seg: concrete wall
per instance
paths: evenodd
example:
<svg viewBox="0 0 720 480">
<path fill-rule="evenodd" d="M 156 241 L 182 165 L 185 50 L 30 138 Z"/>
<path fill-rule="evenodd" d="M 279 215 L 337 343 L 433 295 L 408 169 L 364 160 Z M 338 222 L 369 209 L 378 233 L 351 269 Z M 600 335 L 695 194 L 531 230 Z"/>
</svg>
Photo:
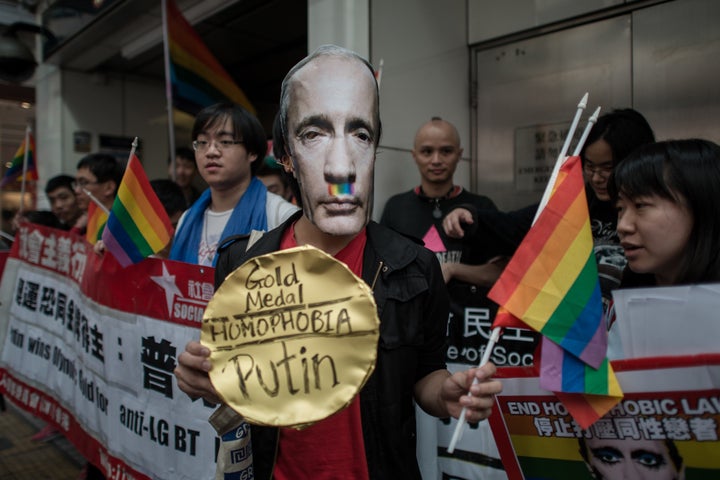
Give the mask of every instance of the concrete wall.
<svg viewBox="0 0 720 480">
<path fill-rule="evenodd" d="M 63 158 L 70 164 L 66 167 L 73 167 L 85 153 L 74 151 L 73 133 L 78 130 L 89 131 L 92 136 L 91 152 L 96 152 L 100 149 L 99 135 L 123 136 L 130 138 L 137 136 L 141 141 L 142 149 L 138 156 L 143 162 L 148 178 L 167 176 L 167 121 L 164 91 L 160 84 L 139 81 L 125 77 L 118 77 L 99 75 L 90 75 L 66 71 L 62 74 L 62 136 Z M 129 153 L 130 145 L 126 147 Z"/>
<path fill-rule="evenodd" d="M 369 0 L 308 0 L 308 52 L 312 51 L 319 46 L 325 44 L 334 44 L 348 48 L 367 58 L 369 54 Z"/>
<path fill-rule="evenodd" d="M 381 83 L 381 113 L 383 131 L 376 169 L 375 219 L 379 218 L 385 203 L 391 195 L 407 190 L 419 184 L 419 176 L 410 152 L 417 128 L 433 116 L 439 116 L 455 124 L 459 131 L 465 152 L 455 175 L 455 182 L 466 187 L 470 186 L 470 137 L 469 62 L 467 40 L 466 2 L 457 0 L 441 2 L 433 0 L 396 0 L 392 2 L 378 0 L 371 2 L 371 61 L 375 66 L 384 61 Z"/>
<path fill-rule="evenodd" d="M 77 162 L 88 153 L 75 150 L 74 135 L 77 131 L 89 132 L 91 140 L 90 152 L 98 152 L 100 148 L 100 135 L 132 138 L 136 136 L 141 140 L 139 155 L 149 179 L 167 177 L 167 119 L 164 92 L 162 84 L 125 77 L 62 71 L 53 66 L 43 65 L 38 75 L 36 95 L 37 111 L 42 113 L 37 116 L 38 156 L 42 165 L 42 181 L 60 173 L 74 175 Z M 188 139 L 179 138 L 175 140 L 178 145 L 189 143 Z M 131 145 L 128 141 L 125 156 L 129 153 Z"/>
</svg>

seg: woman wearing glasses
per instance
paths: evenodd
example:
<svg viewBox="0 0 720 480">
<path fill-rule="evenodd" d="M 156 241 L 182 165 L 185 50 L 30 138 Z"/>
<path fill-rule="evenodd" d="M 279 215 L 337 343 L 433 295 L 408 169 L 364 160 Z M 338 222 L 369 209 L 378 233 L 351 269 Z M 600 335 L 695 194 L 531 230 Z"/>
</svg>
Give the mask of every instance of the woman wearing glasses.
<svg viewBox="0 0 720 480">
<path fill-rule="evenodd" d="M 580 154 L 583 165 L 591 226 L 604 306 L 608 306 L 611 299 L 611 290 L 619 287 L 626 261 L 616 230 L 617 222 L 617 212 L 608 192 L 608 181 L 615 167 L 636 148 L 655 141 L 653 131 L 644 117 L 637 111 L 630 109 L 619 109 L 599 117 L 591 130 Z M 531 225 L 537 205 L 533 205 L 513 212 L 473 212 L 464 208 L 457 208 L 449 213 L 442 222 L 447 235 L 456 238 L 465 238 L 469 242 L 474 242 L 473 232 L 491 231 L 513 248 L 521 241 Z M 465 225 L 481 225 L 482 228 L 469 228 L 470 235 L 465 237 Z"/>
<path fill-rule="evenodd" d="M 628 108 L 615 110 L 600 117 L 592 128 L 580 153 L 586 184 L 589 212 L 604 306 L 608 305 L 611 299 L 611 290 L 619 287 L 623 270 L 627 262 L 617 234 L 617 210 L 608 193 L 608 181 L 615 167 L 640 146 L 654 142 L 655 138 L 652 130 L 646 119 L 637 111 Z"/>
</svg>

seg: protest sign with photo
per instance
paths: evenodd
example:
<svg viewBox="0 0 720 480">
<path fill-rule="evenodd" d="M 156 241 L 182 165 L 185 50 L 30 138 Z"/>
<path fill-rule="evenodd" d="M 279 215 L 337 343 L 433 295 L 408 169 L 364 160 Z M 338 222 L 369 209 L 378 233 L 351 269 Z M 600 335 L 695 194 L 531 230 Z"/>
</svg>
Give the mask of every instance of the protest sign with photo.
<svg viewBox="0 0 720 480">
<path fill-rule="evenodd" d="M 553 393 L 540 388 L 537 370 L 532 367 L 500 368 L 497 375 L 503 380 L 503 393 L 499 395 L 490 422 L 508 478 L 515 479 L 651 478 L 692 479 L 720 478 L 720 459 L 716 453 L 720 448 L 720 354 L 716 345 L 720 326 L 710 320 L 719 306 L 718 285 L 695 285 L 681 287 L 622 290 L 615 297 L 618 315 L 610 335 L 611 347 L 626 358 L 611 361 L 624 395 L 623 400 L 585 431 L 572 420 L 566 408 Z"/>
</svg>

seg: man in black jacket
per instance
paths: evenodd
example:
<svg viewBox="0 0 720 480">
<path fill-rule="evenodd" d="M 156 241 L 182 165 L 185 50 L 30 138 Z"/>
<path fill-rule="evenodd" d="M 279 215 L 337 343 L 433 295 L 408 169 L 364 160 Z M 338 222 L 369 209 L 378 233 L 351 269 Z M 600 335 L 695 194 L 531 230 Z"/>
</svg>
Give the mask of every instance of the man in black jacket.
<svg viewBox="0 0 720 480">
<path fill-rule="evenodd" d="M 444 333 L 447 317 L 448 302 L 439 265 L 433 254 L 401 236 L 370 221 L 376 151 L 381 132 L 378 92 L 371 64 L 354 53 L 336 46 L 323 46 L 294 66 L 283 81 L 280 112 L 283 137 L 288 151 L 283 167 L 298 180 L 304 210 L 261 238 L 246 251 L 243 242 L 233 244 L 222 252 L 217 265 L 216 284 L 246 259 L 293 245 L 312 245 L 344 261 L 372 287 L 381 323 L 376 368 L 359 395 L 346 409 L 301 431 L 252 426 L 251 435 L 255 478 L 420 478 L 415 455 L 415 425 L 413 399 L 427 412 L 438 417 L 456 416 L 467 406 L 466 420 L 474 423 L 490 415 L 494 394 L 501 392 L 501 382 L 489 378 L 496 372 L 493 364 L 452 375 L 444 368 Z M 176 373 L 179 387 L 188 394 L 219 402 L 206 373 L 210 370 L 209 350 L 197 342 L 190 342 L 179 358 Z"/>
</svg>

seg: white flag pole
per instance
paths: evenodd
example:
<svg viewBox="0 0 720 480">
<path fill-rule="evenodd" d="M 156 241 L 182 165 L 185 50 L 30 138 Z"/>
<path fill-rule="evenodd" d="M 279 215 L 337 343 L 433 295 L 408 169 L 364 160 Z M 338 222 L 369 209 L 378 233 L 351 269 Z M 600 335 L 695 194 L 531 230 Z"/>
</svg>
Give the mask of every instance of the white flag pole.
<svg viewBox="0 0 720 480">
<path fill-rule="evenodd" d="M 25 197 L 26 185 L 26 177 L 28 166 L 28 160 L 30 145 L 30 126 L 27 124 L 25 134 L 24 147 L 23 166 L 21 182 L 21 189 L 20 204 L 18 214 L 21 216 L 24 210 Z"/>
<path fill-rule="evenodd" d="M 82 188 L 83 192 L 106 214 L 109 215 L 111 211 L 96 198 L 88 189 Z M 130 162 L 134 155 L 138 145 L 138 137 L 134 137 L 132 144 L 130 153 L 128 157 L 127 165 L 129 166 Z"/>
<path fill-rule="evenodd" d="M 447 451 L 452 454 L 458 441 L 460 440 L 464 429 L 467 407 L 463 406 L 456 425 L 450 442 Z M 496 327 L 492 331 L 484 352 L 479 364 L 479 368 L 488 363 L 493 348 L 499 339 L 501 334 L 502 328 L 500 327 Z M 472 384 L 473 385 L 477 384 L 478 382 L 477 378 L 474 378 Z M 468 395 L 472 395 L 469 392 Z"/>
<path fill-rule="evenodd" d="M 551 175 L 537 210 L 533 223 L 533 225 L 547 203 L 552 193 L 557 176 L 562 165 L 565 162 L 568 149 L 582 114 L 587 105 L 588 97 L 588 93 L 584 94 L 577 107 L 576 113 L 566 137 L 561 151 L 558 156 Z"/>
<path fill-rule="evenodd" d="M 92 194 L 88 189 L 84 188 L 81 187 L 83 192 L 102 210 L 105 214 L 109 215 L 110 211 L 109 210 L 105 205 L 101 203 L 99 199 Z"/>
<path fill-rule="evenodd" d="M 131 150 L 128 157 L 127 164 L 128 166 L 135 153 L 138 146 L 138 137 L 134 137 L 134 139 L 131 145 Z"/>
<path fill-rule="evenodd" d="M 561 166 L 564 163 L 567 151 L 578 124 L 583 111 L 587 107 L 588 93 L 585 94 L 578 104 L 575 116 L 573 120 L 560 153 L 557 159 L 551 176 L 533 221 L 535 223 L 540 213 L 547 203 L 550 197 Z M 465 423 L 466 407 L 463 407 L 459 416 L 447 450 L 451 455 L 462 435 Z M 488 362 L 493 349 L 500 337 L 502 332 L 502 327 L 495 327 L 492 331 L 484 352 L 478 367 L 481 367 Z M 595 121 L 599 112 L 599 106 L 595 113 L 595 118 L 590 120 L 581 140 L 583 142 L 587 137 L 590 127 Z M 478 383 L 476 377 L 473 381 L 473 385 Z M 467 395 L 471 395 L 469 391 Z"/>
<path fill-rule="evenodd" d="M 172 85 L 170 71 L 169 38 L 168 31 L 167 4 L 167 0 L 161 0 L 162 18 L 163 46 L 164 57 L 166 102 L 168 121 L 168 130 L 170 163 L 171 177 L 173 181 L 176 181 L 176 172 L 175 143 L 172 94 Z"/>
<path fill-rule="evenodd" d="M 592 127 L 596 123 L 600 113 L 601 107 L 597 107 L 597 108 L 588 120 L 588 122 L 584 131 L 579 140 L 573 153 L 573 157 L 579 155 L 582 149 Z"/>
</svg>

